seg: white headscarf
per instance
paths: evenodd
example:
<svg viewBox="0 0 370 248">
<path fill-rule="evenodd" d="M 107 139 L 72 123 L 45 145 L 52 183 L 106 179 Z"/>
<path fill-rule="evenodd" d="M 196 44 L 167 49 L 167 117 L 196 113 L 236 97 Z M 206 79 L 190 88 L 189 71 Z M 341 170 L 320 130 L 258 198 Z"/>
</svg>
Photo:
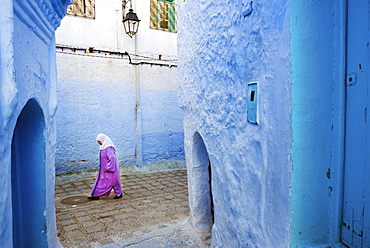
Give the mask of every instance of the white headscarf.
<svg viewBox="0 0 370 248">
<path fill-rule="evenodd" d="M 98 134 L 96 138 L 97 141 L 101 141 L 102 143 L 101 147 L 100 145 L 100 150 L 102 150 L 110 146 L 115 147 L 113 143 L 109 137 L 107 135 L 103 134 Z"/>
</svg>

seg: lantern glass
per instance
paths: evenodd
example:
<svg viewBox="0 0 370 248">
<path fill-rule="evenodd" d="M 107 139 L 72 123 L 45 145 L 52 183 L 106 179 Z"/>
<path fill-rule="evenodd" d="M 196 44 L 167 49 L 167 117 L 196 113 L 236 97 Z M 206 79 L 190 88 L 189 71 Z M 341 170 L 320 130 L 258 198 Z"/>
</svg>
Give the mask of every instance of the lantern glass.
<svg viewBox="0 0 370 248">
<path fill-rule="evenodd" d="M 126 34 L 128 34 L 131 38 L 137 33 L 140 20 L 138 18 L 136 14 L 136 13 L 133 12 L 133 9 L 130 9 L 126 16 L 123 20 L 123 23 Z"/>
</svg>

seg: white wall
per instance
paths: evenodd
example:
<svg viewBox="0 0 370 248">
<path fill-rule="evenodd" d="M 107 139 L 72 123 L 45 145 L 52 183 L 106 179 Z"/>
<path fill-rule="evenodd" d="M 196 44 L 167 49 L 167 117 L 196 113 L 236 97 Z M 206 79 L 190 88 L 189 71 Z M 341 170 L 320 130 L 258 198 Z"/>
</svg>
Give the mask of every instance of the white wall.
<svg viewBox="0 0 370 248">
<path fill-rule="evenodd" d="M 125 34 L 122 19 L 122 5 L 121 0 L 96 0 L 96 18 L 92 19 L 67 15 L 62 21 L 61 27 L 56 31 L 56 44 L 66 44 L 79 47 L 94 47 L 100 49 L 109 49 L 132 52 L 136 49 L 138 54 L 148 54 L 168 56 L 172 58 L 177 58 L 177 34 L 170 32 L 152 29 L 149 28 L 150 22 L 150 1 L 145 1 L 133 0 L 133 8 L 139 19 L 141 20 L 138 33 L 132 38 Z"/>
</svg>

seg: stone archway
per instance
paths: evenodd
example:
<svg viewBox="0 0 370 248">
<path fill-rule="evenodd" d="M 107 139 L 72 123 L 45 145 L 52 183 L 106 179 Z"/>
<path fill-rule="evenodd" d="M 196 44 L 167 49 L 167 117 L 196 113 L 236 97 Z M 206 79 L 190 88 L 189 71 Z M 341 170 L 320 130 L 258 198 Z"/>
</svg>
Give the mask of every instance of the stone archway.
<svg viewBox="0 0 370 248">
<path fill-rule="evenodd" d="M 18 117 L 12 140 L 11 155 L 12 160 L 11 167 L 12 205 L 12 215 L 13 247 L 47 247 L 46 221 L 46 217 L 44 213 L 46 208 L 45 195 L 46 195 L 45 176 L 45 120 L 44 115 L 40 106 L 35 99 L 31 99 L 27 103 Z"/>
<path fill-rule="evenodd" d="M 212 189 L 212 167 L 204 141 L 200 134 L 197 131 L 194 135 L 191 151 L 190 162 L 188 166 L 189 188 L 189 195 L 191 218 L 192 223 L 202 236 L 202 240 L 210 238 L 214 221 L 214 215 L 213 206 L 214 208 Z"/>
</svg>

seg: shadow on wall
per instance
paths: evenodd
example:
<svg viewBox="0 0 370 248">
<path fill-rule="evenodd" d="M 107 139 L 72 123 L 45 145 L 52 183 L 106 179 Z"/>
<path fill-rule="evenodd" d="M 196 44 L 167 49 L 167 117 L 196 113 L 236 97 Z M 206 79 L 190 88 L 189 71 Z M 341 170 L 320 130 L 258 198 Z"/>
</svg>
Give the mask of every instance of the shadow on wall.
<svg viewBox="0 0 370 248">
<path fill-rule="evenodd" d="M 44 135 L 45 127 L 45 119 L 41 108 L 35 99 L 31 99 L 27 103 L 19 115 L 14 132 L 12 140 L 12 148 L 11 157 L 12 161 L 11 170 L 12 202 L 13 240 L 13 247 L 47 247 L 46 220 L 44 213 L 46 205 L 45 200 L 46 189 L 45 188 L 45 139 Z"/>
<path fill-rule="evenodd" d="M 200 134 L 197 131 L 194 135 L 193 140 L 190 174 L 189 176 L 190 184 L 193 188 L 190 192 L 192 192 L 190 196 L 190 206 L 193 225 L 199 232 L 203 241 L 211 237 L 213 223 L 214 223 L 213 199 L 212 188 L 212 172 L 211 165 L 206 147 Z"/>
</svg>

